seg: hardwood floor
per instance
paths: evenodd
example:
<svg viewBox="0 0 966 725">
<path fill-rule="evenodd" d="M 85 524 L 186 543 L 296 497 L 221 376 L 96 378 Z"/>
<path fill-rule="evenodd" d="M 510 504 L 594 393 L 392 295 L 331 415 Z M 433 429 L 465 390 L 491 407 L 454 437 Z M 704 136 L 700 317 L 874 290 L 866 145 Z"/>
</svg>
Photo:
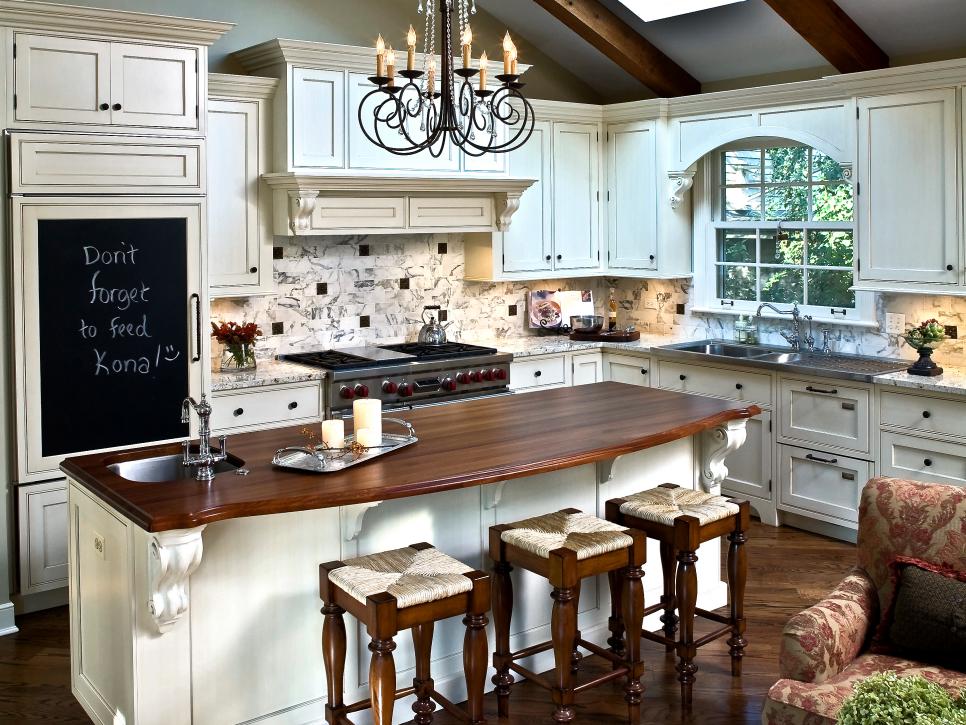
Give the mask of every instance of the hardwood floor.
<svg viewBox="0 0 966 725">
<path fill-rule="evenodd" d="M 654 644 L 643 642 L 646 667 L 642 722 L 646 724 L 682 723 L 707 725 L 759 723 L 763 697 L 777 676 L 778 646 L 782 627 L 789 616 L 822 598 L 843 576 L 855 562 L 854 546 L 789 528 L 773 528 L 754 522 L 749 537 L 749 580 L 746 599 L 748 645 L 741 679 L 731 679 L 727 646 L 722 639 L 699 650 L 692 716 L 682 718 L 673 657 Z M 69 691 L 68 617 L 66 607 L 17 618 L 20 633 L 0 639 L 0 723 L 90 723 Z M 527 725 L 549 722 L 552 707 L 548 693 L 529 683 L 514 687 L 509 720 L 497 721 L 495 697 L 486 696 L 486 714 L 490 722 L 505 725 Z M 619 685 L 596 688 L 577 696 L 577 723 L 624 723 L 625 707 Z M 588 656 L 582 666 L 584 675 L 603 669 L 602 661 Z M 444 714 L 436 714 L 436 725 L 449 725 L 458 721 Z M 318 646 L 318 642 L 308 642 L 305 646 Z"/>
</svg>

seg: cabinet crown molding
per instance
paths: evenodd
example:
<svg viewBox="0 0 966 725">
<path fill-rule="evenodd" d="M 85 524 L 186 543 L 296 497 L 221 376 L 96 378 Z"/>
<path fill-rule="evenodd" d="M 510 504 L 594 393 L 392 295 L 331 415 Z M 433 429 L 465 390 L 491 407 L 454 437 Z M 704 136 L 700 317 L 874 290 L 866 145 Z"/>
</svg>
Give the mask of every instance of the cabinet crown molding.
<svg viewBox="0 0 966 725">
<path fill-rule="evenodd" d="M 0 0 L 0 26 L 14 26 L 19 30 L 52 31 L 60 33 L 74 32 L 105 37 L 114 37 L 184 43 L 188 42 L 209 46 L 234 27 L 234 23 L 119 10 L 85 7 L 27 0 Z"/>
<path fill-rule="evenodd" d="M 519 195 L 535 183 L 536 179 L 497 177 L 479 177 L 467 175 L 415 178 L 411 176 L 389 175 L 360 175 L 356 174 L 310 175 L 291 173 L 271 173 L 262 176 L 266 184 L 272 188 L 291 191 L 312 192 L 325 195 L 383 196 L 388 192 L 396 194 L 431 193 L 440 196 L 459 196 L 463 194 L 490 194 L 507 193 Z"/>
<path fill-rule="evenodd" d="M 210 98 L 220 98 L 266 100 L 272 98 L 279 83 L 278 79 L 252 76 L 210 73 L 208 77 L 208 89 Z"/>
</svg>

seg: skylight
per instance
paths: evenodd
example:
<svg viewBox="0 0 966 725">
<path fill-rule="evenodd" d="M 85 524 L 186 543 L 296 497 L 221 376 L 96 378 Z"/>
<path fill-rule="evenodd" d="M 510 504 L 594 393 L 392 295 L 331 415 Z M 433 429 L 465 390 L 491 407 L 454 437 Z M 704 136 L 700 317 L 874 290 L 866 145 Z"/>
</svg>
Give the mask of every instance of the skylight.
<svg viewBox="0 0 966 725">
<path fill-rule="evenodd" d="M 745 0 L 620 0 L 620 2 L 646 22 L 693 13 L 717 7 L 744 1 Z"/>
</svg>

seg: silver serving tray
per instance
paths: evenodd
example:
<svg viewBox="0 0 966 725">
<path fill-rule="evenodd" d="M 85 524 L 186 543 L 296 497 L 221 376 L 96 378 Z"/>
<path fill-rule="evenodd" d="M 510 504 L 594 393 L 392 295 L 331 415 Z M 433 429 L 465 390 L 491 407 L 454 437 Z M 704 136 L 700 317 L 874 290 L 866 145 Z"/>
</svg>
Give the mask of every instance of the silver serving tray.
<svg viewBox="0 0 966 725">
<path fill-rule="evenodd" d="M 320 447 L 288 447 L 277 450 L 272 460 L 274 466 L 302 472 L 317 473 L 334 473 L 372 460 L 418 442 L 413 426 L 405 420 L 385 417 L 382 422 L 396 424 L 406 429 L 408 434 L 383 433 L 383 445 L 377 448 L 371 448 L 363 453 L 357 455 L 346 452 L 340 449 L 327 449 Z M 355 440 L 355 435 L 346 435 L 344 444 L 349 445 Z"/>
</svg>

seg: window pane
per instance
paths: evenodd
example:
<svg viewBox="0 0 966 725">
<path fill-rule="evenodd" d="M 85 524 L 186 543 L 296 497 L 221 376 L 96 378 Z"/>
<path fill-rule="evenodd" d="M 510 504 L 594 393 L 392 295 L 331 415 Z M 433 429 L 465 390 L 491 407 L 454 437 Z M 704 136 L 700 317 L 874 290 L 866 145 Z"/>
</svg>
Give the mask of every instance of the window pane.
<svg viewBox="0 0 966 725">
<path fill-rule="evenodd" d="M 761 268 L 761 298 L 762 302 L 785 303 L 790 304 L 796 302 L 803 303 L 804 291 L 804 270 L 800 268 Z"/>
<path fill-rule="evenodd" d="M 757 300 L 756 289 L 756 268 L 745 266 L 717 266 L 717 297 L 726 299 L 753 301 Z"/>
<path fill-rule="evenodd" d="M 809 231 L 808 260 L 808 265 L 852 267 L 854 258 L 854 246 L 853 233 L 849 231 Z"/>
<path fill-rule="evenodd" d="M 847 183 L 830 185 L 818 185 L 813 187 L 813 220 L 818 221 L 851 221 L 853 217 L 853 195 L 851 185 Z"/>
<path fill-rule="evenodd" d="M 761 155 L 759 150 L 733 150 L 723 152 L 723 183 L 729 185 L 753 184 L 761 182 Z"/>
<path fill-rule="evenodd" d="M 773 221 L 807 221 L 808 197 L 807 186 L 790 186 L 766 189 L 765 194 L 765 219 Z"/>
<path fill-rule="evenodd" d="M 787 147 L 765 149 L 765 182 L 781 182 L 806 181 L 808 177 L 808 147 Z"/>
<path fill-rule="evenodd" d="M 827 181 L 842 180 L 844 177 L 841 165 L 830 157 L 817 151 L 813 151 L 812 174 L 812 179 L 816 181 Z"/>
<path fill-rule="evenodd" d="M 853 283 L 853 273 L 849 271 L 819 270 L 809 270 L 809 294 L 808 304 L 818 306 L 855 308 L 855 293 L 848 290 Z"/>
<path fill-rule="evenodd" d="M 717 262 L 754 263 L 756 255 L 756 236 L 754 230 L 719 230 L 718 237 Z"/>
<path fill-rule="evenodd" d="M 745 188 L 727 188 L 723 190 L 723 220 L 727 221 L 746 220 L 761 220 L 761 193 L 759 187 L 747 187 Z"/>
<path fill-rule="evenodd" d="M 761 230 L 761 263 L 766 264 L 787 264 L 802 265 L 804 258 L 804 236 L 802 230 L 789 230 L 783 229 L 778 232 L 774 230 Z"/>
</svg>

